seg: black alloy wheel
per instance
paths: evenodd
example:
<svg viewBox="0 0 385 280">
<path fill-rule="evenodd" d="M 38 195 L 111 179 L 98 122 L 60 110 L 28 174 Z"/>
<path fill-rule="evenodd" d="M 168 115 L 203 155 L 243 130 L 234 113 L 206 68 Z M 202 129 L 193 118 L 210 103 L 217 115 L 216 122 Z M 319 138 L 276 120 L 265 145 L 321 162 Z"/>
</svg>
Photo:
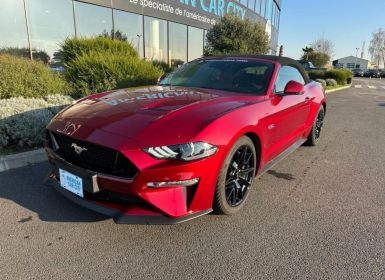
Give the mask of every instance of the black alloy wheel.
<svg viewBox="0 0 385 280">
<path fill-rule="evenodd" d="M 226 178 L 225 187 L 225 193 L 227 202 L 230 206 L 235 207 L 241 204 L 246 197 L 250 187 L 252 183 L 255 172 L 253 152 L 249 146 L 245 145 L 238 148 L 229 166 Z"/>
<path fill-rule="evenodd" d="M 321 106 L 319 110 L 316 118 L 313 125 L 307 140 L 304 145 L 309 146 L 316 146 L 321 136 L 322 129 L 324 124 L 325 115 L 325 111 L 323 106 Z"/>
<path fill-rule="evenodd" d="M 318 140 L 320 138 L 324 120 L 324 110 L 320 110 L 317 116 L 315 124 L 315 138 Z"/>
<path fill-rule="evenodd" d="M 213 209 L 215 213 L 230 215 L 234 214 L 242 208 L 248 196 L 256 174 L 257 162 L 256 150 L 253 143 L 249 137 L 243 136 L 233 146 L 227 156 L 220 172 L 214 196 Z"/>
</svg>

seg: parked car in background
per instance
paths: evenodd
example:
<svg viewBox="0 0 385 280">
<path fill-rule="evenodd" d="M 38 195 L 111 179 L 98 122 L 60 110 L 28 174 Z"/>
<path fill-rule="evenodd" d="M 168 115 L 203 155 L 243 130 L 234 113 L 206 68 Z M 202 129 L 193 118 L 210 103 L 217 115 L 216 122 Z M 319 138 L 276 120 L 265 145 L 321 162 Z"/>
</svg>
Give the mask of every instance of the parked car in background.
<svg viewBox="0 0 385 280">
<path fill-rule="evenodd" d="M 383 69 L 380 74 L 381 78 L 385 78 L 385 69 Z"/>
<path fill-rule="evenodd" d="M 375 69 L 370 69 L 368 70 L 364 73 L 364 77 L 377 78 L 381 77 L 380 76 L 380 74 L 379 70 Z"/>
<path fill-rule="evenodd" d="M 298 61 L 303 68 L 307 71 L 314 71 L 318 70 L 325 71 L 327 70 L 327 68 L 323 68 L 314 66 L 314 65 L 311 61 L 305 60 L 298 60 Z"/>
<path fill-rule="evenodd" d="M 326 111 L 326 102 L 322 85 L 310 80 L 303 68 L 293 59 L 274 56 L 229 56 L 204 58 L 187 63 L 163 79 L 158 86 L 138 89 L 123 89 L 92 95 L 79 100 L 59 113 L 48 125 L 46 147 L 51 168 L 50 181 L 56 189 L 69 199 L 83 206 L 112 217 L 118 223 L 176 223 L 188 220 L 212 212 L 229 215 L 234 214 L 242 208 L 256 177 L 261 175 L 303 144 L 315 146 L 320 138 Z"/>
<path fill-rule="evenodd" d="M 365 71 L 362 69 L 353 69 L 352 72 L 354 77 L 364 77 L 364 75 Z"/>
</svg>

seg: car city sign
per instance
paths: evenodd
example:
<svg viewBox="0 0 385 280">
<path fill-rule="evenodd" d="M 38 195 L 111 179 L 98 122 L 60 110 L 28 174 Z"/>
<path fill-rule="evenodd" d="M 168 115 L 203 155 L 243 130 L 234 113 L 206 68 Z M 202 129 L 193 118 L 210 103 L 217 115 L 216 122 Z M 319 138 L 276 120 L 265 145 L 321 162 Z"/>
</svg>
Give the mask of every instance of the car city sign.
<svg viewBox="0 0 385 280">
<path fill-rule="evenodd" d="M 234 0 L 179 0 L 175 1 L 171 0 L 128 0 L 132 11 L 156 17 L 174 21 L 178 21 L 185 24 L 190 24 L 194 26 L 199 26 L 203 28 L 209 28 L 216 23 L 217 19 L 228 13 L 238 14 L 242 19 L 249 18 L 253 20 L 258 18 L 253 12 Z"/>
<path fill-rule="evenodd" d="M 243 20 L 244 18 L 247 10 L 238 4 L 231 1 L 219 0 L 180 0 L 180 4 L 181 3 L 194 8 L 198 8 L 205 12 L 212 14 L 214 14 L 217 16 L 223 16 L 227 13 L 234 13 L 240 15 Z"/>
</svg>

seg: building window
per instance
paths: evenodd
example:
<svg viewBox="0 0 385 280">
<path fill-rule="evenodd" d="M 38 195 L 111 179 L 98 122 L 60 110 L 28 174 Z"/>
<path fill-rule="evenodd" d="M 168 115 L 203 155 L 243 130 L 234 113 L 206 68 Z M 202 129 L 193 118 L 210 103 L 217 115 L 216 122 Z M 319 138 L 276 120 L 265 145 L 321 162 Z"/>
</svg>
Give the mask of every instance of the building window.
<svg viewBox="0 0 385 280">
<path fill-rule="evenodd" d="M 113 29 L 112 20 L 112 9 L 83 3 L 79 2 L 75 2 L 76 26 L 77 35 L 83 37 L 92 36 L 96 36 L 108 33 L 110 36 Z"/>
<path fill-rule="evenodd" d="M 167 49 L 167 22 L 164 20 L 149 17 L 145 16 L 144 21 L 144 27 L 145 32 L 144 36 L 145 42 L 145 57 L 150 60 L 155 60 L 159 61 L 168 62 Z"/>
<path fill-rule="evenodd" d="M 260 15 L 263 17 L 265 17 L 266 5 L 266 1 L 268 0 L 261 0 L 261 8 Z"/>
<path fill-rule="evenodd" d="M 248 8 L 252 10 L 253 12 L 255 8 L 255 1 L 257 0 L 249 0 L 248 3 Z"/>
<path fill-rule="evenodd" d="M 177 67 L 187 62 L 187 26 L 185 25 L 172 22 L 169 22 L 169 52 L 170 66 Z"/>
<path fill-rule="evenodd" d="M 57 52 L 65 38 L 74 36 L 73 6 L 71 0 L 54 1 L 50 0 L 30 0 L 28 3 L 29 24 L 31 37 L 31 41 L 34 57 L 39 56 L 48 55 L 49 58 L 54 59 L 55 52 Z M 44 61 L 43 57 L 39 58 Z"/>
<path fill-rule="evenodd" d="M 240 0 L 240 3 L 246 7 L 247 7 L 248 1 L 249 0 Z"/>
<path fill-rule="evenodd" d="M 188 61 L 195 60 L 193 59 L 200 58 L 203 54 L 203 30 L 198 28 L 190 27 L 189 25 L 188 30 Z"/>
<path fill-rule="evenodd" d="M 266 4 L 265 19 L 267 20 L 271 20 L 272 10 L 272 2 L 274 1 L 270 0 L 266 0 Z"/>
<path fill-rule="evenodd" d="M 355 68 L 356 64 L 355 66 L 355 63 L 347 63 L 347 68 L 351 69 Z"/>
<path fill-rule="evenodd" d="M 22 56 L 29 57 L 29 49 L 27 36 L 25 16 L 24 9 L 23 1 L 7 0 L 2 1 L 0 11 L 0 49 L 4 50 L 6 48 L 17 48 L 18 54 Z"/>
<path fill-rule="evenodd" d="M 254 13 L 260 14 L 261 12 L 261 0 L 256 0 L 255 7 L 254 11 L 256 12 Z"/>
<path fill-rule="evenodd" d="M 118 10 L 114 10 L 114 25 L 115 37 L 120 36 L 128 41 L 139 53 L 140 57 L 144 57 L 143 50 L 143 17 L 144 16 Z"/>
</svg>

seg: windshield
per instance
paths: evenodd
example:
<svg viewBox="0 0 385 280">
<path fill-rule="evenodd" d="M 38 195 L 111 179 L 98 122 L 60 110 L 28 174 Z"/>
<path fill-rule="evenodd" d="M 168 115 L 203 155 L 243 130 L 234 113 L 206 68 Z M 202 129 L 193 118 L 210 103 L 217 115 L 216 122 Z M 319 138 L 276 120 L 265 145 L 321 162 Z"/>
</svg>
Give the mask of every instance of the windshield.
<svg viewBox="0 0 385 280">
<path fill-rule="evenodd" d="M 270 81 L 273 70 L 273 64 L 268 62 L 264 62 L 252 60 L 235 60 L 216 60 L 200 60 L 185 64 L 181 68 L 165 77 L 160 83 L 160 85 L 165 85 L 191 87 L 205 88 L 244 93 L 249 93 L 261 95 L 265 93 Z"/>
</svg>

